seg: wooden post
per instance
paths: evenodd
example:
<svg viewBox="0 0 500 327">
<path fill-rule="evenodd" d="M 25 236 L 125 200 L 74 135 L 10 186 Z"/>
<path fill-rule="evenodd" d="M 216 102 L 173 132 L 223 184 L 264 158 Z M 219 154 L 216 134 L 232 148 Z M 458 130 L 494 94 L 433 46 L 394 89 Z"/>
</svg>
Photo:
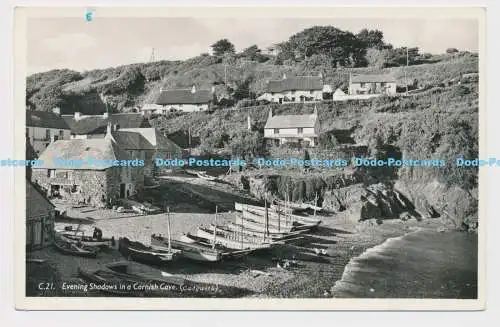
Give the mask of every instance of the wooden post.
<svg viewBox="0 0 500 327">
<path fill-rule="evenodd" d="M 170 224 L 170 220 L 169 207 L 167 207 L 167 221 L 168 237 L 168 247 L 169 253 L 172 250 L 171 245 L 171 235 Z"/>
<path fill-rule="evenodd" d="M 215 249 L 216 240 L 217 232 L 217 219 L 218 207 L 216 204 L 216 209 L 214 221 L 214 234 L 212 248 Z"/>
</svg>

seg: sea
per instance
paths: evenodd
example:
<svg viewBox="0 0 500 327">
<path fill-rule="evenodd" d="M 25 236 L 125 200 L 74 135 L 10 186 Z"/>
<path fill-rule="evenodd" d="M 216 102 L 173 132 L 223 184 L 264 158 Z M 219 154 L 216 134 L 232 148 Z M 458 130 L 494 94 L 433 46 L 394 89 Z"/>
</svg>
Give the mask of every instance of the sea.
<svg viewBox="0 0 500 327">
<path fill-rule="evenodd" d="M 390 239 L 380 245 L 369 249 L 357 257 L 352 259 L 346 267 L 341 280 L 337 281 L 331 291 L 332 296 L 338 298 L 415 298 L 438 299 L 477 299 L 478 257 L 478 234 L 454 231 L 439 232 L 429 231 L 417 231 L 404 236 Z"/>
</svg>

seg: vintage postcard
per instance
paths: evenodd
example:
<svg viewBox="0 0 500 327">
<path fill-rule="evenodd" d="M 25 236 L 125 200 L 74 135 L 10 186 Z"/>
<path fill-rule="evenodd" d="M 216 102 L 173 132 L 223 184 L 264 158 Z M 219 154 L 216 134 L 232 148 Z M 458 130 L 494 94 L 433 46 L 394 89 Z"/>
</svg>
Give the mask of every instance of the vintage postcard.
<svg viewBox="0 0 500 327">
<path fill-rule="evenodd" d="M 483 310 L 486 283 L 484 238 L 486 187 L 483 170 L 500 164 L 499 159 L 485 157 L 485 109 L 485 8 L 461 7 L 295 7 L 166 7 L 160 8 L 80 7 L 19 7 L 15 9 L 15 41 L 16 157 L 2 160 L 2 166 L 16 166 L 16 308 L 30 310 L 203 310 Z"/>
</svg>

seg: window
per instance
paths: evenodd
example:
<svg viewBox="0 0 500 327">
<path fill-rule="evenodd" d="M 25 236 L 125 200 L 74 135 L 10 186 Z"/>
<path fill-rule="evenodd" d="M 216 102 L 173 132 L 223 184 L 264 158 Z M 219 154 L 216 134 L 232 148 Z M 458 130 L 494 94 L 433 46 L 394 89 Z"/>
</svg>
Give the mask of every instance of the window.
<svg viewBox="0 0 500 327">
<path fill-rule="evenodd" d="M 271 92 L 271 95 L 274 96 L 275 94 L 275 92 Z"/>
<path fill-rule="evenodd" d="M 367 85 L 364 83 L 360 83 L 360 87 L 363 88 Z"/>
<path fill-rule="evenodd" d="M 50 131 L 48 128 L 46 131 L 46 138 L 45 136 L 46 140 L 50 140 L 51 136 Z"/>
<path fill-rule="evenodd" d="M 47 173 L 47 177 L 53 178 L 57 177 L 56 176 L 55 172 L 56 173 L 55 169 L 48 169 Z"/>
<path fill-rule="evenodd" d="M 279 134 L 279 129 L 277 128 L 274 129 L 274 134 Z"/>
<path fill-rule="evenodd" d="M 303 128 L 297 128 L 297 130 L 298 134 L 302 134 L 303 132 Z"/>
<path fill-rule="evenodd" d="M 291 100 L 293 102 L 295 102 L 295 97 L 292 97 Z"/>
<path fill-rule="evenodd" d="M 73 193 L 78 193 L 78 186 L 76 185 L 72 185 L 70 192 Z"/>
<path fill-rule="evenodd" d="M 381 82 L 381 87 L 385 87 L 386 86 L 386 82 Z"/>
<path fill-rule="evenodd" d="M 291 90 L 291 93 L 292 95 L 295 94 L 295 90 Z"/>
<path fill-rule="evenodd" d="M 310 94 L 313 94 L 314 90 L 310 90 Z"/>
</svg>

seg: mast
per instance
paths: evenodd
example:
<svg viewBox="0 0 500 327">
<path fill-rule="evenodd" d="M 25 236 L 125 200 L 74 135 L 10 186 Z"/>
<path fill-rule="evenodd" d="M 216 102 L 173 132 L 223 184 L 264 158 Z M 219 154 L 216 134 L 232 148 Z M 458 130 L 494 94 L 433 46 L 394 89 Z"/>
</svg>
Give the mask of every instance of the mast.
<svg viewBox="0 0 500 327">
<path fill-rule="evenodd" d="M 172 250 L 171 245 L 171 235 L 170 222 L 170 218 L 169 207 L 167 207 L 167 221 L 168 237 L 168 247 L 169 253 Z"/>
<path fill-rule="evenodd" d="M 218 207 L 216 204 L 216 209 L 214 221 L 214 234 L 212 248 L 215 249 L 216 239 L 217 233 L 216 235 L 217 231 L 217 219 Z"/>
</svg>

